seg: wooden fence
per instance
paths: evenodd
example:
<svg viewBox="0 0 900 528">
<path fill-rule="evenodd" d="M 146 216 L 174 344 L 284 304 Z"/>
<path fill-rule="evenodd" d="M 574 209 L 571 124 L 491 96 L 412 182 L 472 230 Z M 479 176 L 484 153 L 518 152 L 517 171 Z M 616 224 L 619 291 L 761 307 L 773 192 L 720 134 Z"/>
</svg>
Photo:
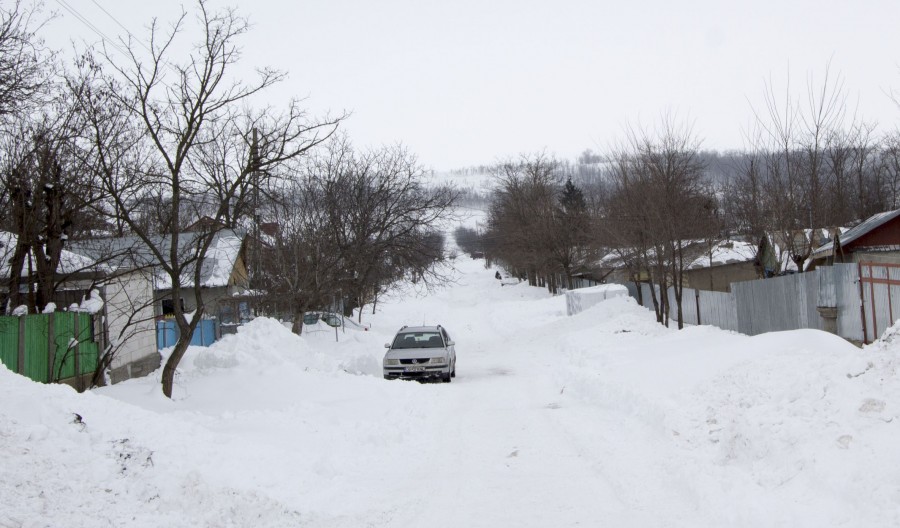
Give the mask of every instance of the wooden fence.
<svg viewBox="0 0 900 528">
<path fill-rule="evenodd" d="M 98 364 L 100 345 L 95 339 L 94 317 L 87 313 L 71 312 L 53 312 L 55 313 L 20 316 L 0 316 L 0 361 L 9 369 L 39 382 L 65 382 L 80 390 L 87 389 Z"/>
</svg>

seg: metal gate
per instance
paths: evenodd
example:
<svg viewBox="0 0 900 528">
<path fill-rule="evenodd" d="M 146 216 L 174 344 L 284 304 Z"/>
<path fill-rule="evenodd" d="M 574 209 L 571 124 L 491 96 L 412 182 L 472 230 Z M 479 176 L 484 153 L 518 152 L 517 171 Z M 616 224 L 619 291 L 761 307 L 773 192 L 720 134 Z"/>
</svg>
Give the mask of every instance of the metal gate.
<svg viewBox="0 0 900 528">
<path fill-rule="evenodd" d="M 895 314 L 900 315 L 900 264 L 877 263 L 871 262 L 859 262 L 860 296 L 862 301 L 860 306 L 864 340 L 865 343 L 870 343 L 879 338 L 886 329 L 893 325 Z M 897 293 L 892 292 L 897 287 Z"/>
</svg>

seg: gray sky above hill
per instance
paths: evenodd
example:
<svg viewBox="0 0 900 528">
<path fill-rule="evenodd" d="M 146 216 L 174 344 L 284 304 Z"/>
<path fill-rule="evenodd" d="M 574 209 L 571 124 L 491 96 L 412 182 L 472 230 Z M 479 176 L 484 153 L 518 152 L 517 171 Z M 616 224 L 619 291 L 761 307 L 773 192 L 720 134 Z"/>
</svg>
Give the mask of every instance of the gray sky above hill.
<svg viewBox="0 0 900 528">
<path fill-rule="evenodd" d="M 358 147 L 403 143 L 428 167 L 440 170 L 485 163 L 539 149 L 569 159 L 588 148 L 601 152 L 622 136 L 625 124 L 652 124 L 665 111 L 691 122 L 706 148 L 741 148 L 753 116 L 751 105 L 761 109 L 765 84 L 771 80 L 777 94 L 785 94 L 789 77 L 793 94 L 804 94 L 808 77 L 819 83 L 829 59 L 833 73 L 843 76 L 850 107 L 885 130 L 900 125 L 900 111 L 887 94 L 900 88 L 900 2 L 893 0 L 836 1 L 756 0 L 752 2 L 702 1 L 602 1 L 458 0 L 438 2 L 407 0 L 352 1 L 344 0 L 270 0 L 215 2 L 213 6 L 232 5 L 255 25 L 243 41 L 246 73 L 257 63 L 289 71 L 288 80 L 269 93 L 275 105 L 293 95 L 305 97 L 312 113 L 352 111 L 344 127 Z M 46 34 L 51 45 L 65 48 L 70 40 L 96 42 L 100 38 L 64 6 L 67 5 L 110 37 L 130 33 L 144 39 L 150 18 L 173 21 L 182 10 L 180 0 L 48 0 L 47 6 L 59 13 Z"/>
</svg>

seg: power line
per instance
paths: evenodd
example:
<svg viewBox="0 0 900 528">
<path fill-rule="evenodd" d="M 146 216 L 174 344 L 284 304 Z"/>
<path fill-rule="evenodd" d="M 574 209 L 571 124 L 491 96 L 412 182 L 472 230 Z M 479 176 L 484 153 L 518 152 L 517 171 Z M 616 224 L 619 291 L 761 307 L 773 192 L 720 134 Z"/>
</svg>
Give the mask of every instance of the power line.
<svg viewBox="0 0 900 528">
<path fill-rule="evenodd" d="M 108 11 L 96 0 L 92 0 L 92 3 L 98 7 L 102 11 L 111 19 L 121 28 L 122 28 L 129 37 L 140 44 L 142 47 L 152 54 L 152 50 L 141 40 L 137 38 L 131 33 L 127 27 L 122 24 L 119 20 Z"/>
<path fill-rule="evenodd" d="M 131 49 L 124 48 L 118 43 L 107 35 L 87 18 L 65 0 L 56 0 L 56 2 L 97 35 L 102 41 L 110 46 L 126 57 L 133 57 Z M 120 27 L 124 30 L 130 42 L 136 42 L 149 52 L 155 61 L 159 59 L 159 64 L 175 73 L 177 75 L 181 75 L 180 70 L 168 62 L 156 57 L 152 49 L 142 40 L 132 34 L 127 27 L 95 0 L 91 1 Z M 166 81 L 161 80 L 162 84 L 170 89 L 171 87 Z"/>
<path fill-rule="evenodd" d="M 109 45 L 127 57 L 129 55 L 127 51 L 120 47 L 114 40 L 109 37 L 86 17 L 68 3 L 67 0 L 56 0 L 57 3 L 81 22 Z"/>
</svg>

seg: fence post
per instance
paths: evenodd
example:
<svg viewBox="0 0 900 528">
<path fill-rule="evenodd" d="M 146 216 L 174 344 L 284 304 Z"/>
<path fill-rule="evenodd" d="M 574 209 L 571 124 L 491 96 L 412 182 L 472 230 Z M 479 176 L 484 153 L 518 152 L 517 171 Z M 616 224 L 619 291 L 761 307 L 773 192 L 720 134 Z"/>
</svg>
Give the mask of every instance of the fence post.
<svg viewBox="0 0 900 528">
<path fill-rule="evenodd" d="M 48 370 L 47 383 L 54 383 L 53 374 L 54 370 L 56 346 L 55 331 L 55 312 L 50 312 L 48 319 Z"/>
<path fill-rule="evenodd" d="M 81 313 L 76 313 L 74 320 L 74 338 L 76 342 L 74 349 L 74 367 L 76 390 L 81 393 L 83 390 L 80 368 L 80 344 L 79 325 L 80 321 L 79 320 L 82 315 Z"/>
<path fill-rule="evenodd" d="M 702 325 L 701 319 L 700 308 L 700 299 L 699 290 L 698 288 L 694 288 L 696 308 L 697 322 L 698 326 Z"/>
<path fill-rule="evenodd" d="M 18 361 L 17 369 L 18 373 L 24 375 L 25 373 L 25 316 L 18 316 L 19 329 L 18 352 L 17 363 Z"/>
<path fill-rule="evenodd" d="M 868 337 L 867 324 L 865 312 L 865 302 L 863 273 L 862 262 L 858 262 L 859 279 L 860 311 L 863 334 L 863 343 L 868 345 Z"/>
<path fill-rule="evenodd" d="M 106 302 L 104 302 L 103 308 L 103 312 L 92 316 L 92 324 L 98 337 L 98 347 L 97 368 L 103 370 L 101 366 L 101 359 L 106 353 L 107 330 L 106 325 L 107 317 L 105 317 L 106 311 Z"/>
</svg>

